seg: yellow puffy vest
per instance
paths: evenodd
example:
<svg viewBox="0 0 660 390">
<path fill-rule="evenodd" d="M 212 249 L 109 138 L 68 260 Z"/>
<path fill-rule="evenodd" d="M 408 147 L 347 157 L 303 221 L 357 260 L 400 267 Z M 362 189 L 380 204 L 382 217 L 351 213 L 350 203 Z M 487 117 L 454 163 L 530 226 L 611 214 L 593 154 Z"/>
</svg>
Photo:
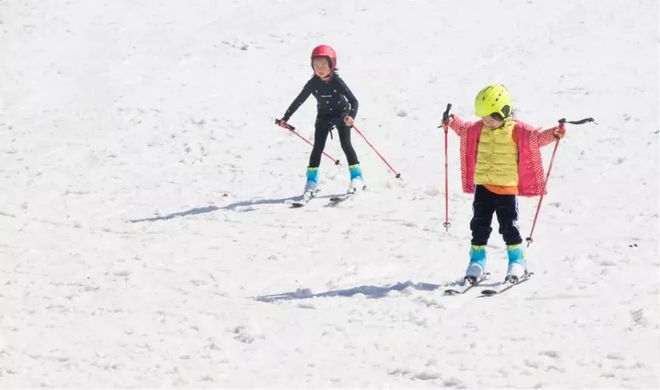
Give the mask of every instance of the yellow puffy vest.
<svg viewBox="0 0 660 390">
<path fill-rule="evenodd" d="M 506 121 L 502 127 L 495 129 L 490 129 L 484 126 L 481 131 L 478 147 L 475 177 L 475 184 L 487 184 L 501 186 L 518 186 L 518 151 L 517 146 L 513 140 L 513 131 L 516 121 Z"/>
</svg>

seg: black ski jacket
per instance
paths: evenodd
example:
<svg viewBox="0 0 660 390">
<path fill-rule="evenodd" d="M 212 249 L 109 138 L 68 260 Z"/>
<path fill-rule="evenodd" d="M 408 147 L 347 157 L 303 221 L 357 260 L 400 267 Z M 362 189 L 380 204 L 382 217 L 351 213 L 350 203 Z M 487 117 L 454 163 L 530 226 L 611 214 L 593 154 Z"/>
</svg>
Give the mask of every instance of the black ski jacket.
<svg viewBox="0 0 660 390">
<path fill-rule="evenodd" d="M 329 117 L 336 116 L 340 117 L 347 115 L 355 119 L 358 108 L 358 101 L 342 79 L 335 73 L 328 82 L 324 81 L 315 75 L 306 83 L 303 89 L 290 105 L 282 119 L 287 122 L 294 113 L 306 100 L 312 93 L 317 100 L 317 115 Z"/>
</svg>

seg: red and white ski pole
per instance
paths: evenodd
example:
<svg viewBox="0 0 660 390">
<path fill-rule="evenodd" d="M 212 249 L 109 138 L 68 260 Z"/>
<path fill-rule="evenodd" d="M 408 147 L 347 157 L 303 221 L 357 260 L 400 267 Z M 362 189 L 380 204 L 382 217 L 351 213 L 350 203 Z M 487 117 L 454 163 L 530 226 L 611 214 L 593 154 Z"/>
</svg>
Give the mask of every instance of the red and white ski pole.
<svg viewBox="0 0 660 390">
<path fill-rule="evenodd" d="M 284 127 L 300 138 L 307 143 L 313 147 L 313 143 L 295 131 L 295 127 L 286 123 L 285 123 Z M 341 165 L 340 160 L 334 158 L 327 153 L 326 152 L 322 152 L 323 155 L 333 161 L 335 165 Z M 280 119 L 275 119 L 275 124 L 283 128 L 282 123 L 283 121 Z"/>
<path fill-rule="evenodd" d="M 545 180 L 543 189 L 540 196 L 535 215 L 532 227 L 529 235 L 526 239 L 527 245 L 529 247 L 533 241 L 533 235 L 541 207 L 547 187 L 553 164 L 555 157 L 561 138 L 557 138 L 549 165 Z M 567 121 L 564 117 L 558 121 L 559 123 L 559 129 L 563 132 L 566 123 L 578 125 L 590 122 L 594 122 L 594 118 L 586 118 L 581 120 L 575 121 Z"/>
<path fill-rule="evenodd" d="M 445 179 L 445 220 L 443 224 L 447 232 L 451 224 L 450 223 L 448 217 L 448 132 L 449 114 L 452 104 L 448 103 L 445 111 L 443 114 L 443 122 L 442 126 L 444 130 L 444 157 Z"/>
<path fill-rule="evenodd" d="M 394 169 L 391 165 L 378 151 L 368 140 L 358 128 L 354 125 L 353 124 L 353 128 L 364 140 L 381 159 L 395 175 L 396 178 L 402 180 L 401 175 L 401 174 Z"/>
</svg>

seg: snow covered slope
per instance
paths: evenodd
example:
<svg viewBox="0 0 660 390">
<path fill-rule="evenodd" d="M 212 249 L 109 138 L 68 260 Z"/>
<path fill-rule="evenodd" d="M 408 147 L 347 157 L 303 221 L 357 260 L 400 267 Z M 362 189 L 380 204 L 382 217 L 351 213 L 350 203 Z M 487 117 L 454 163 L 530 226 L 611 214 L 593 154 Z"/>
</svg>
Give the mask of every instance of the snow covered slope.
<svg viewBox="0 0 660 390">
<path fill-rule="evenodd" d="M 27 0 L 0 4 L 0 387 L 378 387 L 399 388 L 450 387 L 657 388 L 659 384 L 658 75 L 658 1 L 402 1 L 122 1 L 103 0 L 54 2 Z M 471 119 L 473 97 L 486 83 L 501 82 L 510 89 L 519 119 L 547 128 L 561 118 L 596 117 L 597 125 L 570 126 L 560 146 L 532 246 L 526 252 L 535 279 L 500 296 L 478 299 L 478 289 L 449 298 L 418 283 L 441 285 L 460 280 L 467 264 L 472 197 L 460 192 L 457 137 L 450 135 L 450 230 L 444 231 L 443 134 L 437 127 L 446 103 L 454 103 L 453 112 Z M 336 136 L 325 150 L 344 161 L 344 167 L 323 161 L 320 171 L 322 194 L 305 208 L 290 210 L 284 202 L 302 193 L 309 146 L 274 124 L 311 75 L 308 54 L 321 42 L 336 47 L 341 75 L 361 102 L 356 124 L 403 175 L 399 182 L 361 138 L 353 137 L 370 191 L 334 208 L 325 207 L 328 196 L 346 191 L 348 172 Z M 506 266 L 504 246 L 495 224 L 488 250 L 492 284 L 503 278 Z M 289 121 L 306 137 L 312 138 L 315 104 L 311 98 Z M 520 200 L 521 229 L 528 234 L 538 198 Z M 552 146 L 543 149 L 547 167 Z"/>
</svg>

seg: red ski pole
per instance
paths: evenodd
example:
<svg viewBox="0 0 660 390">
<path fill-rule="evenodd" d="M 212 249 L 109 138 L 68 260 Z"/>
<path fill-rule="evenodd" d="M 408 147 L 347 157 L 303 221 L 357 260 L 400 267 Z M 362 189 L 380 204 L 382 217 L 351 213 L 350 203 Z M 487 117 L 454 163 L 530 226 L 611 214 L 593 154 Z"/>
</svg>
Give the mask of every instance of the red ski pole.
<svg viewBox="0 0 660 390">
<path fill-rule="evenodd" d="M 313 147 L 313 143 L 312 143 L 307 139 L 295 131 L 295 127 L 288 124 L 286 124 L 285 127 L 287 129 L 307 143 Z M 327 153 L 326 152 L 322 152 L 322 154 L 333 161 L 335 165 L 341 165 L 340 160 L 334 158 Z M 278 126 L 282 127 L 281 124 L 281 120 L 276 118 L 275 122 Z"/>
<path fill-rule="evenodd" d="M 526 239 L 527 245 L 529 247 L 533 241 L 533 235 L 541 207 L 547 187 L 550 175 L 557 150 L 560 142 L 560 138 L 557 138 L 553 151 L 546 176 L 543 190 L 541 193 L 535 214 L 532 227 L 529 235 Z M 565 123 L 575 124 L 577 125 L 589 122 L 594 122 L 594 118 L 587 118 L 577 121 L 567 121 L 564 117 L 558 121 L 559 123 L 559 128 L 564 132 Z"/>
<path fill-rule="evenodd" d="M 445 111 L 443 114 L 443 122 L 442 126 L 444 130 L 444 153 L 445 161 L 444 159 L 445 175 L 445 220 L 443 224 L 447 232 L 450 226 L 450 223 L 448 219 L 448 132 L 449 112 L 452 106 L 451 103 L 448 103 Z"/>
<path fill-rule="evenodd" d="M 390 164 L 378 151 L 367 139 L 358 128 L 354 125 L 353 124 L 353 128 L 365 141 L 374 151 L 388 167 L 395 175 L 396 179 L 401 179 L 401 174 L 396 171 Z"/>
</svg>

